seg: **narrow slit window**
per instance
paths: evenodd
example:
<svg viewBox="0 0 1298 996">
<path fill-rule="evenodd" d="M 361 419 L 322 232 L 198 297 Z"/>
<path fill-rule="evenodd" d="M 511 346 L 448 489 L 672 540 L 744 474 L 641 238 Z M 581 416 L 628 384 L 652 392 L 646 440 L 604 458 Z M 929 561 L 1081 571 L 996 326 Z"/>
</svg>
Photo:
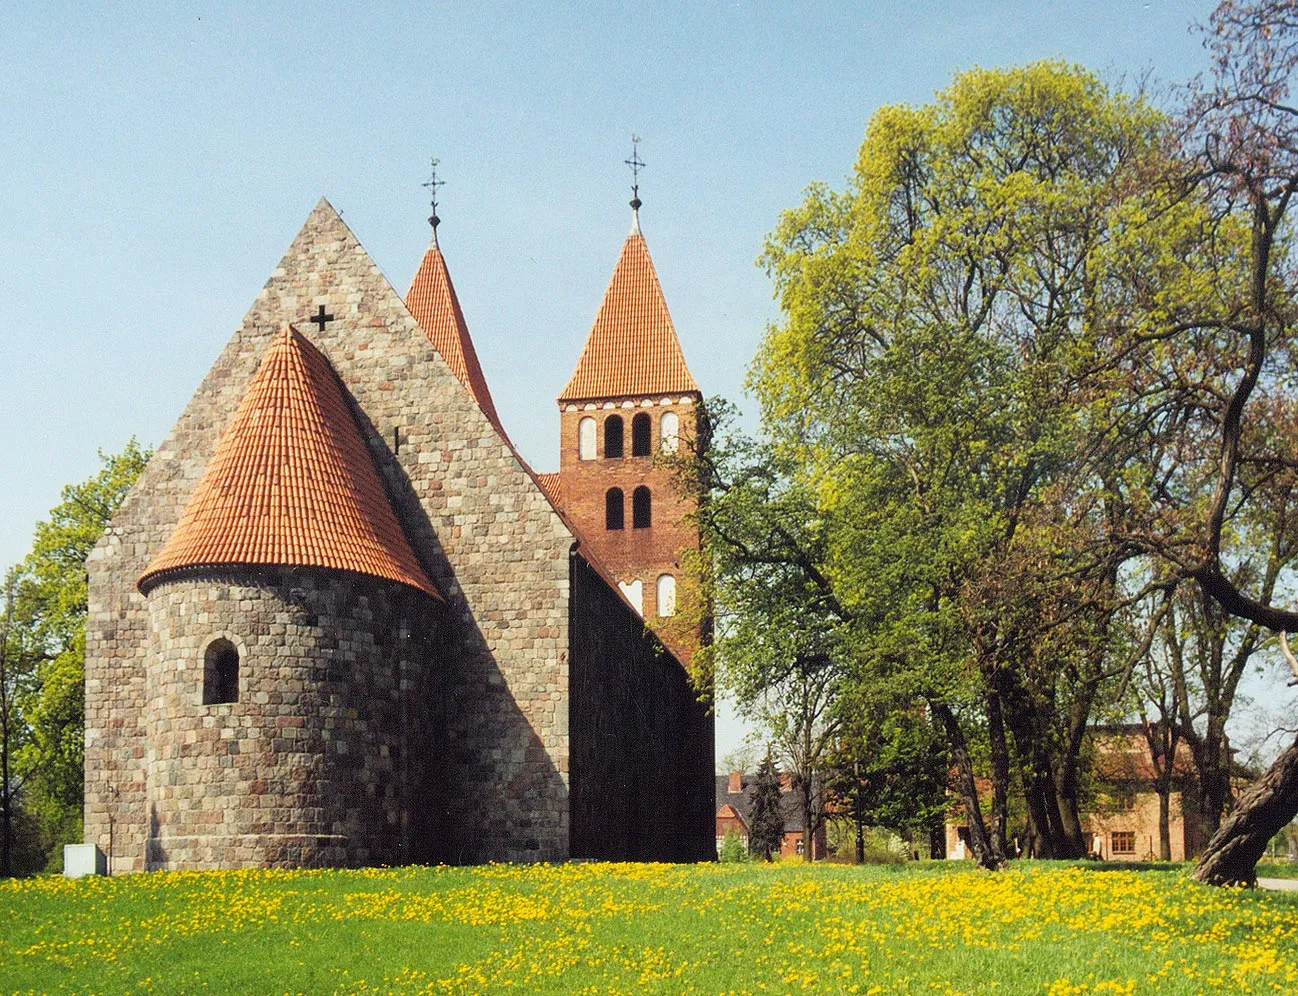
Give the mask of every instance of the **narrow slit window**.
<svg viewBox="0 0 1298 996">
<path fill-rule="evenodd" d="M 624 426 L 623 419 L 616 414 L 606 419 L 604 425 L 604 457 L 609 458 L 621 458 L 624 454 Z"/>
<path fill-rule="evenodd" d="M 649 528 L 652 522 L 651 513 L 651 495 L 649 487 L 641 486 L 635 489 L 632 500 L 633 512 L 633 528 Z"/>
<path fill-rule="evenodd" d="M 622 530 L 624 526 L 624 498 L 622 490 L 618 488 L 611 488 L 606 494 L 606 530 Z"/>
<path fill-rule="evenodd" d="M 634 416 L 632 423 L 632 456 L 651 456 L 651 420 L 649 414 L 641 413 Z"/>
<path fill-rule="evenodd" d="M 205 651 L 204 662 L 203 704 L 207 705 L 238 702 L 239 688 L 239 654 L 237 649 L 229 640 L 222 638 L 211 642 Z"/>
</svg>

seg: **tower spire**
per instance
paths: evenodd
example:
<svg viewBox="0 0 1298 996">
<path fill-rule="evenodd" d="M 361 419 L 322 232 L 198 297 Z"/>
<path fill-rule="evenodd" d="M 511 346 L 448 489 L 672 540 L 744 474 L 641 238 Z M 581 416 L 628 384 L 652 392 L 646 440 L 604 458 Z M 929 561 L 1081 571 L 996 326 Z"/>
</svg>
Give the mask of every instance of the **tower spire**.
<svg viewBox="0 0 1298 996">
<path fill-rule="evenodd" d="M 437 179 L 437 168 L 440 160 L 432 156 L 430 163 L 430 179 L 421 185 L 429 191 L 430 204 L 432 212 L 428 220 L 433 230 L 432 242 L 435 247 L 437 244 L 437 228 L 440 223 L 440 219 L 437 213 L 437 189 L 446 182 Z"/>
<path fill-rule="evenodd" d="M 631 168 L 633 175 L 633 196 L 629 204 L 633 210 L 632 233 L 639 233 L 639 226 L 638 211 L 642 203 L 638 195 L 638 171 L 646 165 L 638 156 L 638 144 L 641 138 L 633 133 L 631 138 L 633 145 L 632 156 L 623 162 Z"/>
</svg>

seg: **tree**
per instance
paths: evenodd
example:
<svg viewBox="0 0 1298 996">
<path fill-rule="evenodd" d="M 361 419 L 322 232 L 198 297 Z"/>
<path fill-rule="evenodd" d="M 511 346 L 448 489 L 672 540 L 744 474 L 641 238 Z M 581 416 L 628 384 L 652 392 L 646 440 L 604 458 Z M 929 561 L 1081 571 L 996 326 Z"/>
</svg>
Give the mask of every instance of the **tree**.
<svg viewBox="0 0 1298 996">
<path fill-rule="evenodd" d="M 32 551 L 8 574 L 5 635 L 0 670 L 0 732 L 7 771 L 4 790 L 5 846 L 13 839 L 10 817 L 18 799 L 26 816 L 37 823 L 46 853 L 59 841 L 79 836 L 83 789 L 84 677 L 85 621 L 88 603 L 84 562 L 150 457 L 133 439 L 119 455 L 100 455 L 101 469 L 90 480 L 63 488 L 61 503 L 51 510 L 49 520 L 37 524 Z"/>
<path fill-rule="evenodd" d="M 781 804 L 781 791 L 779 775 L 769 750 L 757 772 L 751 795 L 749 838 L 749 852 L 767 861 L 779 855 L 784 836 L 784 820 Z"/>
<path fill-rule="evenodd" d="M 812 185 L 802 206 L 785 214 L 762 255 L 779 297 L 784 320 L 768 331 L 751 373 L 775 460 L 786 469 L 791 493 L 806 494 L 817 530 L 817 572 L 833 595 L 835 630 L 848 629 L 852 673 L 926 708 L 947 737 L 976 858 L 988 868 L 1004 864 L 1008 789 L 1016 773 L 1023 787 L 1037 856 L 1078 856 L 1085 848 L 1077 812 L 1077 756 L 1094 701 L 1122 674 L 1111 656 L 1111 618 L 1124 602 L 1150 594 L 1122 590 L 1122 566 L 1140 547 L 1113 534 L 1134 491 L 1121 479 L 1134 445 L 1118 402 L 1125 385 L 1106 368 L 1104 348 L 1118 330 L 1145 329 L 1155 318 L 1133 307 L 1132 275 L 1155 280 L 1170 296 L 1202 294 L 1190 265 L 1204 207 L 1133 180 L 1165 157 L 1169 122 L 1143 102 L 1111 91 L 1090 74 L 1051 62 L 1016 69 L 964 73 L 929 107 L 883 107 L 871 121 L 847 192 Z M 984 822 L 972 764 L 985 737 L 992 776 L 991 820 Z"/>
</svg>

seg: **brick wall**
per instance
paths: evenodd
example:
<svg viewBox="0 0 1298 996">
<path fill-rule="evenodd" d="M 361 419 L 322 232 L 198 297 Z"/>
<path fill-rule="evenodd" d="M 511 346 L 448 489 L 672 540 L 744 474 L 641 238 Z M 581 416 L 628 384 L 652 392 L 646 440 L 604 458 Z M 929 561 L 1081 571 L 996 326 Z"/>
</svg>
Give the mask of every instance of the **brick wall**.
<svg viewBox="0 0 1298 996">
<path fill-rule="evenodd" d="M 678 580 L 677 604 L 685 602 L 681 567 L 682 555 L 699 547 L 698 529 L 685 518 L 695 510 L 695 498 L 681 491 L 671 470 L 656 458 L 662 453 L 660 428 L 662 415 L 670 411 L 678 415 L 678 448 L 694 437 L 700 400 L 697 395 L 645 398 L 562 405 L 560 469 L 563 507 L 601 562 L 619 583 L 642 582 L 643 617 L 652 621 L 660 612 L 655 600 L 658 576 L 669 573 Z M 632 505 L 634 490 L 641 485 L 649 487 L 652 499 L 651 527 L 638 529 L 633 526 Z M 632 426 L 635 415 L 648 414 L 651 427 L 650 456 L 632 456 Z M 624 427 L 624 456 L 608 457 L 605 453 L 605 424 L 612 415 L 622 418 Z M 612 487 L 623 490 L 624 529 L 606 529 L 606 494 Z M 579 425 L 585 417 L 596 421 L 596 459 L 579 460 Z M 666 638 L 676 655 L 688 663 L 699 644 L 699 634 L 674 632 Z"/>
</svg>

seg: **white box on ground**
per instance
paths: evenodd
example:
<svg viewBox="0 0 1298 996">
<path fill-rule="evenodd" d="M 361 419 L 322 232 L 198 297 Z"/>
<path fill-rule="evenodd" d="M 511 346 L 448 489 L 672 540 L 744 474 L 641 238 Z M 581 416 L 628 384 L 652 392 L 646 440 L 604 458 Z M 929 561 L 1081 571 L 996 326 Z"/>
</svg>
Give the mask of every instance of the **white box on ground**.
<svg viewBox="0 0 1298 996">
<path fill-rule="evenodd" d="M 87 875 L 106 875 L 106 857 L 96 844 L 69 844 L 64 846 L 64 877 L 77 878 Z"/>
</svg>

